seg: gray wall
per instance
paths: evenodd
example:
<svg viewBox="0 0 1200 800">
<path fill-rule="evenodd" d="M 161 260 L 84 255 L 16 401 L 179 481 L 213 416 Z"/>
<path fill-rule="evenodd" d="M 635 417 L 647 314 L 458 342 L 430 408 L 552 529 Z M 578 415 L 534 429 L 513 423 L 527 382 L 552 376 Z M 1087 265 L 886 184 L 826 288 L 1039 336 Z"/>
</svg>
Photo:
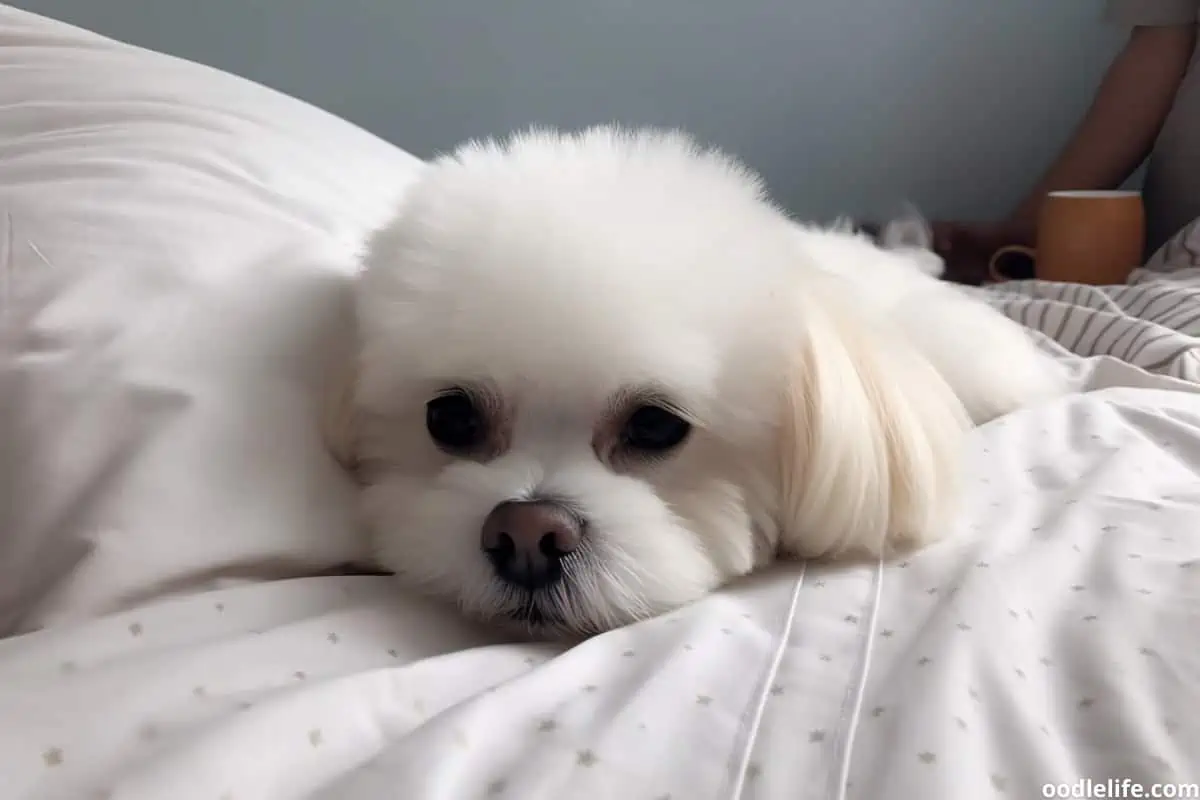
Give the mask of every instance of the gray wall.
<svg viewBox="0 0 1200 800">
<path fill-rule="evenodd" d="M 504 132 L 536 122 L 570 127 L 612 120 L 686 127 L 706 140 L 734 150 L 765 174 L 777 198 L 802 216 L 825 218 L 841 213 L 884 215 L 910 199 L 932 216 L 1000 214 L 1024 189 L 1064 140 L 1121 37 L 1101 24 L 1098 0 L 15 0 L 16 5 L 132 42 L 229 70 L 309 100 L 425 157 L 470 136 Z"/>
</svg>

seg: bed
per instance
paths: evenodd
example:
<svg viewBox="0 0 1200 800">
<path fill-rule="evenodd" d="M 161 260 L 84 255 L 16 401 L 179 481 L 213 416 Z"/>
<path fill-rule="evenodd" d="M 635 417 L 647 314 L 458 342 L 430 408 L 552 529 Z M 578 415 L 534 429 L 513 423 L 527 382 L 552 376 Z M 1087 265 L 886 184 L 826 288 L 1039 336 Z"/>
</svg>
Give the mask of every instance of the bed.
<svg viewBox="0 0 1200 800">
<path fill-rule="evenodd" d="M 0 796 L 7 798 L 226 800 L 297 798 L 728 800 L 822 798 L 1200 796 L 1200 396 L 1186 365 L 1078 344 L 1044 324 L 1031 333 L 1069 366 L 1081 392 L 979 428 L 963 461 L 969 492 L 946 541 L 900 562 L 849 565 L 783 564 L 682 610 L 570 646 L 509 640 L 403 591 L 392 579 L 355 570 L 370 557 L 353 521 L 353 488 L 322 447 L 313 424 L 327 366 L 343 356 L 356 249 L 421 168 L 417 159 L 318 110 L 232 76 L 135 48 L 17 10 L 0 7 L 0 496 Z M 1011 287 L 992 299 L 1018 317 L 1043 287 Z M 1117 302 L 1123 324 L 1165 327 Z"/>
</svg>

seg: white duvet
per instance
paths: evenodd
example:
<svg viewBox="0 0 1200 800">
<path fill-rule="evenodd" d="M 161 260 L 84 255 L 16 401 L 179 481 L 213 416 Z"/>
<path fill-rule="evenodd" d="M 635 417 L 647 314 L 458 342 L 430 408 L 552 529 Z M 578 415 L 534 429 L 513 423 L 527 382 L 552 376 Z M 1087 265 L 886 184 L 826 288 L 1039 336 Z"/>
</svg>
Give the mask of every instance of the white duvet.
<svg viewBox="0 0 1200 800">
<path fill-rule="evenodd" d="M 301 579 L 211 592 L 0 642 L 0 770 L 5 798 L 299 798 L 459 800 L 478 797 L 635 799 L 1041 797 L 1045 786 L 1126 780 L 1173 791 L 1200 779 L 1200 480 L 1200 396 L 1180 391 L 1111 388 L 1014 415 L 979 430 L 966 466 L 971 492 L 950 540 L 898 564 L 827 567 L 785 565 L 671 615 L 567 647 L 500 642 L 446 610 L 407 598 L 385 577 L 348 576 Z M 1091 380 L 1151 384 L 1146 375 L 1101 362 Z"/>
<path fill-rule="evenodd" d="M 1200 565 L 1200 397 L 1191 386 L 1101 357 L 1075 362 L 1087 392 L 983 427 L 965 455 L 970 490 L 948 539 L 902 563 L 825 566 L 786 564 L 667 616 L 570 646 L 500 641 L 447 609 L 403 596 L 390 578 L 328 574 L 364 554 L 353 523 L 353 492 L 314 434 L 323 344 L 341 316 L 356 245 L 420 166 L 409 155 L 322 113 L 248 83 L 0 6 L 0 621 L 0 656 L 0 798 L 199 800 L 367 799 L 746 800 L 1200 796 Z"/>
</svg>

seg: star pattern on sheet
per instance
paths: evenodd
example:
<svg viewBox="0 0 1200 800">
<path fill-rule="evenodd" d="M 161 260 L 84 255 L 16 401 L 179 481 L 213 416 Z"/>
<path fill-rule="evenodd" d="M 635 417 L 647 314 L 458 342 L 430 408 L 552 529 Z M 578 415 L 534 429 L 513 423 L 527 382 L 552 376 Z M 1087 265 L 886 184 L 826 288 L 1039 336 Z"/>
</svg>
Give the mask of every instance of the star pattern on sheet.
<svg viewBox="0 0 1200 800">
<path fill-rule="evenodd" d="M 52 747 L 41 752 L 43 764 L 47 768 L 62 766 L 65 756 L 63 750 L 58 747 Z M 988 777 L 992 789 L 1001 794 L 1007 794 L 1009 790 L 1010 778 L 1002 774 L 984 772 Z M 1098 707 L 1093 713 L 1103 713 L 1104 705 L 1098 697 L 1085 696 L 1078 698 L 1077 707 L 1081 712 Z M 600 761 L 593 750 L 578 750 L 576 754 L 576 761 L 579 767 L 593 767 Z M 560 722 L 551 718 L 543 718 L 536 723 L 538 732 L 548 734 L 560 731 Z M 137 729 L 136 735 L 146 742 L 160 737 L 158 729 L 153 724 L 146 724 Z M 307 741 L 312 748 L 319 748 L 326 744 L 324 735 L 321 729 L 315 728 L 307 732 Z M 813 729 L 808 732 L 808 740 L 810 744 L 821 744 L 827 742 L 827 731 L 823 729 Z M 918 761 L 926 765 L 936 765 L 939 755 L 932 751 L 923 751 L 916 754 Z M 142 622 L 132 622 L 126 628 L 128 635 L 136 638 L 141 637 L 147 632 Z M 761 775 L 762 769 L 757 763 L 749 763 L 746 768 L 746 779 L 751 782 Z M 958 587 L 947 589 L 943 587 L 930 587 L 924 591 L 930 595 L 942 594 L 943 599 L 958 591 Z M 1023 615 L 1031 620 L 1035 618 L 1030 608 L 1022 610 L 1008 609 L 1009 616 L 1018 622 Z M 505 781 L 494 781 L 488 788 L 488 794 L 501 794 L 509 789 Z M 79 666 L 73 661 L 67 660 L 59 663 L 59 672 L 66 674 L 76 672 Z M 1143 646 L 1138 648 L 1139 655 L 1149 659 L 1162 657 L 1153 647 Z M 150 630 L 158 631 L 164 628 L 158 619 L 151 614 L 145 614 Z M 844 614 L 843 622 L 848 625 L 858 625 L 863 622 L 859 614 Z M 954 716 L 950 718 L 957 728 L 964 731 L 968 730 L 968 721 L 961 716 Z M 208 690 L 202 684 L 192 687 L 192 695 L 197 698 L 204 698 L 208 696 Z M 879 705 L 869 709 L 869 713 L 872 718 L 881 718 L 887 710 L 885 706 Z M 696 695 L 695 702 L 701 706 L 710 706 L 715 698 L 707 695 Z M 1089 587 L 1080 583 L 1073 583 L 1068 586 L 1069 591 L 1077 594 L 1089 591 Z M 776 684 L 769 687 L 769 694 L 773 697 L 779 697 L 785 694 L 784 686 Z M 1196 569 L 1200 564 L 1200 559 L 1177 563 L 1180 569 Z M 1174 735 L 1179 729 L 1178 724 L 1170 720 L 1163 720 L 1168 735 Z M 966 622 L 961 621 L 953 623 L 956 630 L 964 632 L 973 631 L 973 626 Z M 1021 667 L 1010 667 L 1014 676 L 1027 681 L 1029 677 Z M 878 635 L 883 638 L 892 638 L 897 635 L 895 630 L 888 628 L 881 628 Z M 325 638 L 331 644 L 340 644 L 341 638 L 337 632 L 329 632 Z M 927 655 L 919 658 L 915 663 L 919 667 L 930 665 L 935 659 Z M 1095 614 L 1075 617 L 1085 623 L 1099 621 L 1099 616 Z M 298 681 L 308 680 L 308 674 L 302 670 L 296 670 L 291 676 Z M 452 731 L 456 742 L 466 747 L 466 737 L 459 731 Z M 1047 668 L 1053 666 L 1053 660 L 1046 655 L 1038 659 L 1038 663 Z M 81 754 L 71 742 L 66 743 L 73 746 L 72 757 L 73 764 L 82 760 Z M 1087 597 L 1080 597 L 1081 603 L 1074 609 L 1076 614 L 1087 609 Z M 633 648 L 619 652 L 622 658 L 633 658 L 638 654 Z M 1156 755 L 1151 761 L 1165 770 L 1169 767 L 1168 763 Z M 968 693 L 975 702 L 982 702 L 979 693 L 974 689 L 968 687 Z M 540 661 L 532 656 L 524 657 L 525 664 L 533 666 Z M 598 691 L 599 687 L 590 684 L 582 688 L 584 692 L 593 693 Z M 831 662 L 834 658 L 828 654 L 819 654 L 818 659 L 823 662 Z M 395 660 L 401 656 L 396 649 L 388 649 L 387 654 Z M 216 603 L 211 606 L 219 613 L 226 611 L 223 603 Z M 732 635 L 735 631 L 727 626 L 719 629 L 723 635 Z M 1052 735 L 1050 729 L 1045 725 L 1040 725 L 1039 729 L 1047 737 Z M 1127 558 L 1135 560 L 1144 558 L 1140 553 L 1128 553 Z M 656 795 L 652 800 L 670 800 L 671 794 Z M 974 565 L 978 568 L 988 568 L 993 566 L 986 562 L 978 562 Z M 1149 596 L 1152 592 L 1146 588 L 1138 588 L 1137 593 Z M 351 636 L 350 642 L 355 641 L 354 630 L 350 628 L 343 630 Z M 413 708 L 421 709 L 421 700 L 412 700 Z M 118 636 L 122 636 L 120 622 L 113 629 Z M 812 584 L 818 587 L 825 587 L 825 581 L 821 580 Z M 637 723 L 638 730 L 646 730 L 646 723 Z M 689 644 L 681 646 L 687 651 L 693 651 L 693 646 Z M 1035 673 L 1039 670 L 1030 663 L 1026 666 Z M 969 713 L 971 709 L 959 707 L 960 713 Z M 249 703 L 243 703 L 239 706 L 246 710 L 251 707 Z M 752 619 L 751 614 L 741 614 L 742 619 Z M 970 609 L 961 609 L 966 616 L 971 616 Z M 896 566 L 907 569 L 908 562 L 904 562 Z M 666 621 L 670 623 L 679 623 L 678 617 Z M 1134 587 L 1126 585 L 1125 591 L 1132 591 Z M 565 742 L 567 732 L 565 728 L 562 735 Z M 316 636 L 320 635 L 320 628 L 313 632 Z M 887 696 L 879 698 L 886 702 L 890 700 Z M 1115 530 L 1117 526 L 1106 526 L 1106 530 L 1110 528 Z M 986 621 L 980 623 L 985 626 L 982 630 L 987 630 Z M 220 797 L 233 797 L 227 793 Z M 944 623 L 953 622 L 953 617 Z M 916 592 L 922 591 L 918 585 Z M 287 674 L 285 666 L 282 674 Z M 214 689 L 218 696 L 222 693 Z M 568 759 L 571 751 L 567 749 Z M 1079 551 L 1079 547 L 1075 546 L 1074 550 Z M 1057 585 L 1062 586 L 1065 580 Z M 372 651 L 378 654 L 379 649 Z M 34 765 L 38 763 L 30 759 Z M 148 637 L 151 642 L 154 638 Z"/>
</svg>

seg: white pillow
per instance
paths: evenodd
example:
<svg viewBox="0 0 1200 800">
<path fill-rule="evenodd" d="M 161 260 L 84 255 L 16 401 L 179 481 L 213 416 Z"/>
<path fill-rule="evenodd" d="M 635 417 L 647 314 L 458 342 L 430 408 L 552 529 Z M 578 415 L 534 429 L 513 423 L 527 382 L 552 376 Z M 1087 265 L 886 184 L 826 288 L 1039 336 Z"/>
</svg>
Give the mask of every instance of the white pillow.
<svg viewBox="0 0 1200 800">
<path fill-rule="evenodd" d="M 0 635 L 94 614 L 220 581 L 279 578 L 326 570 L 365 555 L 353 521 L 353 489 L 322 447 L 315 421 L 323 373 L 348 319 L 348 284 L 359 243 L 386 215 L 421 164 L 417 159 L 324 112 L 233 76 L 121 43 L 0 5 L 0 431 Z"/>
</svg>

